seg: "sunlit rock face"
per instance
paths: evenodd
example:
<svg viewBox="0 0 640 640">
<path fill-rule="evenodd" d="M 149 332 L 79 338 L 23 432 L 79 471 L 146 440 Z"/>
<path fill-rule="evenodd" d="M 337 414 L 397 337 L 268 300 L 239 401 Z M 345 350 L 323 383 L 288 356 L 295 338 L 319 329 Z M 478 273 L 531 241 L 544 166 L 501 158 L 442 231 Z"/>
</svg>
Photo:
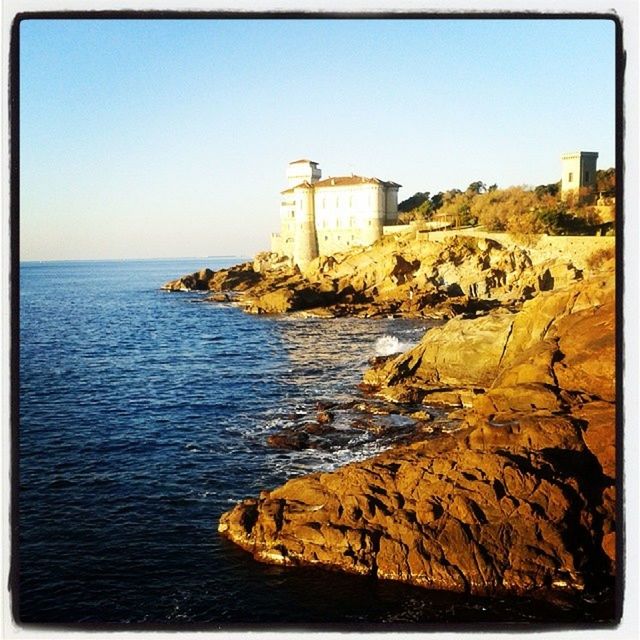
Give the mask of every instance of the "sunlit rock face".
<svg viewBox="0 0 640 640">
<path fill-rule="evenodd" d="M 294 480 L 275 490 L 243 502 L 222 517 L 218 531 L 254 555 L 257 560 L 285 564 L 321 564 L 346 571 L 405 581 L 425 587 L 478 593 L 523 592 L 539 589 L 583 589 L 585 582 L 611 570 L 609 560 L 602 548 L 604 517 L 592 495 L 593 473 L 598 474 L 599 490 L 607 483 L 571 421 L 559 418 L 530 418 L 526 427 L 511 433 L 511 442 L 493 441 L 476 429 L 393 450 L 366 462 L 350 465 L 331 474 L 317 474 Z M 530 448 L 528 434 L 539 430 L 544 421 L 545 445 L 563 441 L 565 455 L 554 455 L 554 447 Z"/>
<path fill-rule="evenodd" d="M 423 393 L 428 400 L 433 389 L 470 390 L 468 408 L 457 413 L 463 424 L 460 431 L 392 449 L 372 459 L 350 465 L 332 473 L 315 474 L 290 481 L 279 488 L 242 502 L 220 519 L 219 531 L 263 562 L 286 564 L 320 564 L 341 570 L 399 580 L 431 588 L 491 594 L 563 590 L 578 591 L 607 579 L 615 570 L 615 300 L 612 276 L 602 276 L 557 291 L 541 294 L 513 315 L 501 311 L 480 319 L 452 321 L 427 333 L 421 343 L 407 353 L 384 362 L 380 370 L 366 376 L 371 386 L 383 393 Z"/>
<path fill-rule="evenodd" d="M 479 315 L 499 306 L 512 307 L 544 291 L 556 290 L 589 275 L 588 270 L 575 268 L 569 250 L 557 252 L 565 257 L 549 258 L 546 252 L 498 242 L 492 239 L 454 236 L 431 242 L 418 234 L 385 236 L 371 246 L 311 260 L 302 271 L 286 258 L 272 253 L 259 254 L 253 262 L 214 272 L 207 270 L 184 276 L 163 286 L 168 290 L 206 290 L 216 293 L 233 290 L 239 293 L 235 301 L 250 313 L 283 313 L 295 311 L 313 311 L 318 314 L 334 316 L 353 315 L 367 317 L 383 315 L 451 318 L 460 314 Z"/>
<path fill-rule="evenodd" d="M 557 258 L 542 249 L 503 244 L 492 239 L 451 237 L 432 242 L 411 234 L 383 238 L 368 248 L 314 259 L 301 270 L 270 254 L 253 263 L 217 272 L 200 272 L 166 285 L 170 289 L 205 289 L 215 296 L 233 290 L 234 301 L 250 313 L 301 312 L 328 315 L 436 317 L 449 320 L 429 330 L 418 344 L 405 353 L 377 359 L 364 377 L 362 389 L 400 407 L 441 407 L 461 423 L 459 432 L 444 434 L 427 429 L 413 433 L 409 444 L 396 445 L 379 456 L 332 472 L 303 477 L 244 501 L 222 516 L 218 531 L 262 561 L 283 564 L 314 564 L 433 588 L 480 593 L 524 593 L 559 590 L 577 591 L 605 582 L 616 573 L 615 488 L 615 299 L 613 251 L 588 241 L 578 243 L 580 269 L 572 262 L 573 239 L 552 239 Z M 302 449 L 332 425 L 318 422 L 310 431 L 277 434 L 272 446 Z M 598 249 L 602 259 L 589 258 Z"/>
</svg>

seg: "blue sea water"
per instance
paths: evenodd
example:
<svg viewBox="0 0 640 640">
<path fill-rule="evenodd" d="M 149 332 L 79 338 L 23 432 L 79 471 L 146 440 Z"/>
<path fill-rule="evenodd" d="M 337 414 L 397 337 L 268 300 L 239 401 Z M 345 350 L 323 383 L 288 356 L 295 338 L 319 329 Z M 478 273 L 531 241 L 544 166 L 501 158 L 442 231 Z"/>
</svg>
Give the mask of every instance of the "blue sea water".
<svg viewBox="0 0 640 640">
<path fill-rule="evenodd" d="M 282 451 L 267 447 L 266 436 L 285 425 L 291 416 L 313 415 L 317 401 L 357 399 L 357 385 L 379 338 L 387 334 L 409 344 L 418 340 L 426 328 L 423 322 L 402 320 L 318 319 L 247 315 L 231 305 L 203 303 L 201 294 L 162 292 L 161 283 L 206 266 L 217 269 L 236 260 L 205 260 L 24 263 L 20 267 L 19 392 L 19 504 L 16 612 L 24 623 L 151 624 L 184 623 L 217 626 L 231 624 L 438 622 L 574 619 L 572 608 L 432 593 L 403 585 L 311 569 L 287 569 L 260 564 L 216 534 L 218 516 L 237 501 L 294 476 L 374 455 L 384 444 L 355 429 L 342 444 L 328 450 Z"/>
</svg>

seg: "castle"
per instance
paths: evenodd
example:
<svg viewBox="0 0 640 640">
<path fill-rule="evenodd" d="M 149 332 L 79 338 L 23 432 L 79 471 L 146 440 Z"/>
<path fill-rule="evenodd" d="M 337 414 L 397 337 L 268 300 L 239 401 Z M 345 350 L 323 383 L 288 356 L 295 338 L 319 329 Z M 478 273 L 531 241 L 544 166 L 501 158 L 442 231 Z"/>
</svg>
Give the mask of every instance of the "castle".
<svg viewBox="0 0 640 640">
<path fill-rule="evenodd" d="M 289 258 L 301 268 L 320 255 L 331 255 L 358 246 L 369 246 L 381 237 L 385 226 L 398 224 L 398 190 L 401 185 L 394 182 L 352 175 L 321 180 L 321 172 L 317 162 L 301 159 L 289 163 L 286 174 L 288 186 L 282 193 L 280 209 L 281 232 L 272 234 L 271 251 Z"/>
<path fill-rule="evenodd" d="M 290 162 L 286 172 L 288 187 L 281 193 L 280 216 L 281 231 L 271 235 L 271 251 L 287 258 L 303 269 L 315 257 L 331 255 L 359 246 L 370 246 L 385 233 L 397 232 L 407 228 L 398 224 L 398 190 L 401 185 L 394 182 L 352 175 L 323 179 L 318 163 L 307 159 Z M 583 188 L 595 188 L 598 152 L 579 151 L 562 154 L 561 198 L 565 200 L 572 191 L 578 195 Z M 601 197 L 597 203 L 600 217 L 605 221 L 612 220 L 615 215 L 615 200 L 610 197 L 606 203 Z"/>
</svg>

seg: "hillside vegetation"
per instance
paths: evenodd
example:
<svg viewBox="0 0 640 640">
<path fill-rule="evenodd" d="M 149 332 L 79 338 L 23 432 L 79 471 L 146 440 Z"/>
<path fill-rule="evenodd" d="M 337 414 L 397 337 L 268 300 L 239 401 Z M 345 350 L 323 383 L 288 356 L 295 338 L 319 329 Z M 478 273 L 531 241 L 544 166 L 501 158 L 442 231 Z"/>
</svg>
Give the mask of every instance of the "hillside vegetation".
<svg viewBox="0 0 640 640">
<path fill-rule="evenodd" d="M 596 203 L 600 193 L 608 203 L 615 194 L 615 168 L 597 171 L 596 189 L 584 189 L 575 196 L 571 194 L 563 201 L 560 197 L 560 182 L 533 187 L 517 186 L 500 189 L 495 184 L 488 186 L 482 181 L 473 182 L 464 191 L 453 189 L 432 195 L 428 192 L 418 192 L 398 205 L 400 222 L 443 220 L 449 220 L 457 226 L 479 225 L 490 231 L 524 234 L 589 235 L 602 232 L 604 223 Z"/>
</svg>

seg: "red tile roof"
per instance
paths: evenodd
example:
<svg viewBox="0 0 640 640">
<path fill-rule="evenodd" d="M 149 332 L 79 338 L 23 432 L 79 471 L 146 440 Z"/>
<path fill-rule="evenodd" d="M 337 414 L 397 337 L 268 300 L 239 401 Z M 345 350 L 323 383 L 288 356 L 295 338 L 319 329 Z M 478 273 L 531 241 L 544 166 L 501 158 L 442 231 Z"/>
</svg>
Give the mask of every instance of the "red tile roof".
<svg viewBox="0 0 640 640">
<path fill-rule="evenodd" d="M 388 187 L 392 186 L 398 187 L 402 186 L 394 182 L 384 181 L 377 178 L 370 178 L 352 175 L 352 176 L 333 177 L 318 181 L 313 185 L 316 187 L 346 186 L 364 184 L 376 184 Z"/>
<path fill-rule="evenodd" d="M 293 193 L 295 189 L 304 186 L 320 187 L 324 188 L 329 187 L 337 187 L 358 185 L 365 184 L 374 184 L 381 185 L 385 187 L 400 187 L 400 184 L 390 181 L 384 181 L 377 178 L 368 178 L 360 176 L 355 176 L 347 176 L 327 178 L 311 184 L 306 181 L 280 192 L 282 194 Z"/>
</svg>

